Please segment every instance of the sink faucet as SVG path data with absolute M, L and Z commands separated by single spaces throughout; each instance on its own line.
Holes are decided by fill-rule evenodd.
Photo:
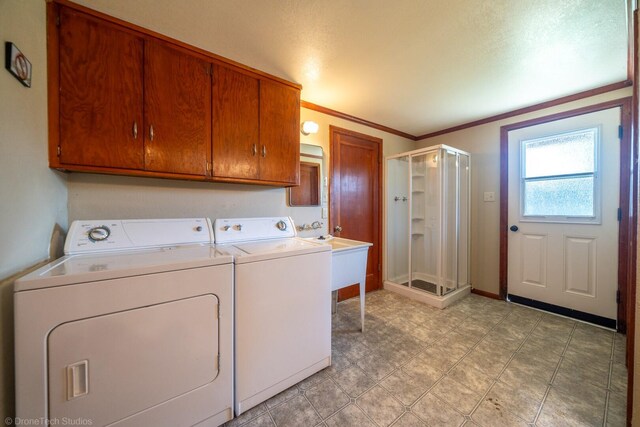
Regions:
M 303 231 L 316 230 L 322 228 L 323 224 L 322 222 L 318 221 L 314 221 L 313 223 L 309 224 L 304 224 L 296 226 L 298 230 L 299 231 Z

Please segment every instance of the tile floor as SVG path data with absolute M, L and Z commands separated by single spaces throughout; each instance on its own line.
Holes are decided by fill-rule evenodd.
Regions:
M 387 291 L 367 293 L 366 333 L 359 333 L 358 299 L 352 299 L 338 304 L 338 313 L 333 316 L 332 366 L 303 381 L 244 414 L 226 425 L 251 427 L 264 426 L 439 426 L 624 426 L 626 407 L 626 370 L 624 364 L 625 345 L 624 336 L 598 328 L 512 304 L 472 295 L 444 310 L 439 310 Z

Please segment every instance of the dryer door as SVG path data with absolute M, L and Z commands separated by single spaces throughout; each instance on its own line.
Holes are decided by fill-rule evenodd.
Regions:
M 49 414 L 51 419 L 78 418 L 91 419 L 93 425 L 104 425 L 116 422 L 191 391 L 213 381 L 218 374 L 218 303 L 218 298 L 212 294 L 175 301 L 61 324 L 50 333 L 48 339 Z

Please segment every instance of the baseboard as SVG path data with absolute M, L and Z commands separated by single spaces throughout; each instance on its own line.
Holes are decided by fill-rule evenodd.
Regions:
M 485 297 L 498 300 L 502 300 L 498 294 L 496 294 L 474 288 L 473 289 L 472 287 L 471 292 L 472 293 Z

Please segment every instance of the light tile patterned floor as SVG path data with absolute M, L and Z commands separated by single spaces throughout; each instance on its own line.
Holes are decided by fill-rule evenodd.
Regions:
M 233 420 L 227 425 L 252 427 L 265 426 L 429 426 L 624 426 L 626 407 L 626 370 L 624 366 L 625 343 L 624 336 L 598 328 L 519 306 L 472 295 L 442 311 L 386 291 L 367 293 L 366 333 L 359 333 L 358 299 L 354 299 L 338 304 L 338 314 L 333 316 L 332 366 L 307 379 Z

